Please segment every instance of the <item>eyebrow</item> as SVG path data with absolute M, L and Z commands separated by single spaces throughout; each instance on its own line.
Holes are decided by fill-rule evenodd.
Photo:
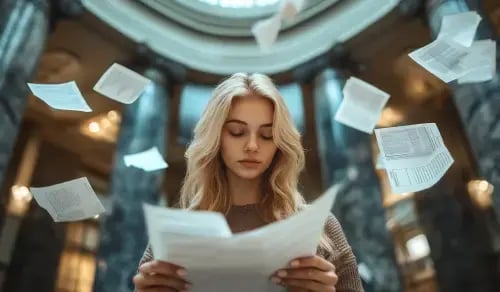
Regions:
M 244 125 L 248 125 L 247 123 L 241 120 L 235 119 L 230 119 L 232 120 L 228 120 L 227 119 L 226 124 L 229 123 L 236 123 Z M 273 125 L 273 123 L 265 123 L 267 124 L 263 124 L 259 127 L 272 127 Z

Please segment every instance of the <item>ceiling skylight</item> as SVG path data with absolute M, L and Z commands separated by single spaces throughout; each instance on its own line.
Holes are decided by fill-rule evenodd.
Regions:
M 202 2 L 216 6 L 219 6 L 225 8 L 249 8 L 266 6 L 275 4 L 281 0 L 197 0 L 201 2 Z

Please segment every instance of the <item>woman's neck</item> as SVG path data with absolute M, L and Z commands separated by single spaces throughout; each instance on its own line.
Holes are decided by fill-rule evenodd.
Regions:
M 227 174 L 229 193 L 231 197 L 231 201 L 233 205 L 243 205 L 254 204 L 260 202 L 263 194 L 262 193 L 261 182 L 262 184 L 262 177 L 260 176 L 254 179 L 244 179 L 236 175 L 230 171 L 228 171 Z

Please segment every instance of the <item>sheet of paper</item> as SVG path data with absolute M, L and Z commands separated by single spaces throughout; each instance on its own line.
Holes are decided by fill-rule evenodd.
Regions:
M 256 230 L 235 234 L 230 237 L 217 235 L 209 236 L 205 232 L 200 236 L 195 235 L 200 231 L 193 232 L 189 230 L 184 234 L 179 234 L 183 229 L 175 228 L 176 236 L 172 236 L 172 228 L 167 224 L 161 224 L 161 216 L 150 214 L 146 214 L 149 235 L 155 258 L 171 262 L 184 267 L 188 270 L 188 279 L 193 285 L 191 291 L 197 292 L 206 291 L 284 291 L 283 287 L 273 284 L 270 280 L 270 275 L 277 270 L 285 266 L 293 259 L 298 257 L 314 255 L 327 218 L 337 193 L 333 192 L 327 192 L 299 213 L 287 219 L 272 223 Z M 181 216 L 198 211 L 181 211 L 177 214 L 176 222 L 183 222 L 186 220 Z M 195 221 L 204 225 L 210 213 L 202 213 Z M 176 210 L 163 208 L 162 212 L 169 213 Z
M 472 11 L 462 13 L 443 16 L 441 24 L 440 31 L 437 37 L 439 40 L 444 38 L 449 39 L 463 46 L 468 47 L 472 45 L 479 24 L 481 20 L 480 16 L 476 11 Z
M 140 168 L 148 172 L 167 168 L 168 166 L 158 149 L 155 146 L 145 151 L 134 154 L 126 155 L 124 157 L 124 162 L 127 167 L 133 166 L 134 167 Z
M 30 187 L 30 190 L 38 204 L 48 212 L 55 222 L 76 221 L 94 217 L 94 216 L 106 212 L 86 177 L 80 178 L 46 187 Z
M 135 72 L 119 64 L 115 63 L 109 67 L 96 84 L 93 89 L 97 92 L 109 98 L 125 104 L 131 104 L 143 93 L 150 81 L 150 80 Z
M 277 39 L 281 26 L 283 20 L 289 21 L 294 19 L 304 6 L 306 0 L 283 0 L 280 5 L 278 11 L 272 16 L 266 19 L 258 21 L 252 26 L 251 31 L 255 38 L 258 45 L 263 52 L 269 51 Z
M 251 31 L 255 38 L 257 43 L 261 50 L 266 51 L 270 50 L 270 49 L 276 40 L 281 26 L 281 18 L 278 14 L 267 19 L 262 20 L 255 23 L 252 27 Z
M 344 98 L 341 103 L 336 113 L 335 118 L 336 121 L 363 132 L 371 134 L 378 121 L 383 108 L 389 99 L 390 95 L 368 83 L 354 77 L 350 77 L 345 84 L 343 91 Z
M 377 157 L 376 165 L 376 169 L 385 169 L 385 162 L 383 156 L 379 154 Z
M 442 178 L 454 161 L 444 143 L 436 124 L 431 123 L 413 125 L 379 129 L 375 130 L 378 145 L 385 162 L 385 166 L 393 193 L 404 193 L 421 191 L 432 186 Z
M 302 9 L 304 5 L 305 0 L 285 0 L 281 2 L 279 12 L 278 12 L 280 15 L 282 20 L 284 20 L 288 21 L 293 20 Z
M 464 75 L 467 69 L 463 67 L 461 61 L 468 53 L 468 49 L 460 44 L 444 39 L 437 39 L 431 43 L 409 54 L 410 57 L 417 63 L 431 73 L 445 82 L 450 82 Z
M 143 206 L 145 216 L 146 226 L 148 231 L 151 247 L 156 258 L 168 258 L 168 251 L 163 244 L 163 236 L 170 238 L 185 239 L 207 237 L 231 237 L 232 233 L 223 215 L 219 213 L 203 211 L 191 212 L 184 210 L 162 207 L 145 204 Z
M 87 104 L 78 87 L 75 81 L 59 84 L 41 84 L 27 83 L 28 86 L 33 94 L 54 109 L 79 111 L 86 112 L 91 112 L 92 110 Z
M 488 39 L 489 40 L 482 40 L 474 42 L 470 48 L 467 56 L 462 59 L 462 66 L 469 69 L 466 74 L 458 79 L 459 84 L 466 83 L 483 82 L 492 80 L 496 73 L 496 42 Z

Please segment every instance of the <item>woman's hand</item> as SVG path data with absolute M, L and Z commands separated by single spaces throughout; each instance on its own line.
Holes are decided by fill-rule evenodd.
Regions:
M 299 291 L 334 292 L 336 291 L 335 286 L 338 280 L 338 278 L 335 272 L 335 266 L 328 261 L 316 255 L 317 256 L 296 259 L 292 261 L 288 267 L 280 270 L 275 273 L 272 278 L 273 282 L 289 288 L 289 291 Z
M 185 277 L 187 273 L 185 269 L 170 263 L 156 260 L 151 261 L 143 264 L 139 267 L 139 273 L 135 275 L 133 279 L 137 292 L 153 292 L 188 291 L 190 284 L 186 281 Z

